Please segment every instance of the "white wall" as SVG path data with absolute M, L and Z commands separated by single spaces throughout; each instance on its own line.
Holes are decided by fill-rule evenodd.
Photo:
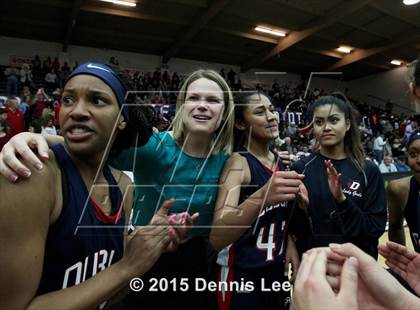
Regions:
M 407 110 L 400 109 L 395 105 L 400 105 L 414 111 L 415 107 L 412 103 L 412 99 L 409 93 L 408 85 L 409 81 L 409 72 L 407 66 L 403 66 L 392 70 L 362 78 L 349 82 L 348 85 L 352 97 L 367 102 L 381 103 L 380 101 L 369 97 L 370 94 L 385 100 L 389 100 L 394 103 L 394 111 L 408 113 Z

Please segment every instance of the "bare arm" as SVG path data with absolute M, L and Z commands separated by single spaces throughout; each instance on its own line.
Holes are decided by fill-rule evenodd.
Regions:
M 391 181 L 387 188 L 387 196 L 389 212 L 389 228 L 388 232 L 389 240 L 393 241 L 400 244 L 405 245 L 405 237 L 403 224 L 404 220 L 404 212 L 405 200 L 400 196 L 404 195 L 403 190 L 406 187 L 401 184 L 402 180 L 397 181 Z
M 167 226 L 160 225 L 137 228 L 127 244 L 127 250 L 122 259 L 110 267 L 99 273 L 85 282 L 75 286 L 35 297 L 36 292 L 40 281 L 44 259 L 45 244 L 50 222 L 50 212 L 55 203 L 56 195 L 53 190 L 55 186 L 55 181 L 59 182 L 48 160 L 45 169 L 38 172 L 34 172 L 32 178 L 12 185 L 4 179 L 0 179 L 0 194 L 2 201 L 0 208 L 0 243 L 2 247 L 0 254 L 0 309 L 20 309 L 24 308 L 35 309 L 88 309 L 95 308 L 125 287 L 129 280 L 133 277 L 141 275 L 151 267 L 166 247 L 170 240 Z M 164 217 L 169 207 L 162 207 L 160 211 Z
M 281 202 L 295 199 L 299 189 L 303 176 L 299 175 L 295 172 L 275 172 L 266 184 L 255 192 L 238 206 L 240 194 L 241 186 L 247 186 L 251 179 L 249 168 L 245 159 L 240 154 L 233 154 L 226 163 L 219 181 L 220 185 L 215 210 L 213 222 L 213 227 L 210 236 L 210 241 L 216 250 L 221 249 L 235 241 L 246 232 L 256 219 L 263 207 Z

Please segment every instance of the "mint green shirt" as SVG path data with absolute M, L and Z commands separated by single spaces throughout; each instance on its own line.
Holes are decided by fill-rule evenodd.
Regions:
M 197 212 L 201 213 L 197 225 L 202 228 L 193 230 L 192 234 L 205 235 L 209 233 L 218 189 L 218 182 L 224 163 L 228 156 L 222 152 L 212 155 L 207 158 L 198 158 L 185 154 L 175 142 L 168 132 L 153 133 L 146 146 L 124 150 L 118 157 L 112 158 L 111 165 L 117 169 L 133 171 L 135 188 L 135 196 L 132 221 L 133 225 L 146 225 L 165 200 L 175 197 L 175 203 L 169 212 L 176 213 L 187 211 L 191 215 Z

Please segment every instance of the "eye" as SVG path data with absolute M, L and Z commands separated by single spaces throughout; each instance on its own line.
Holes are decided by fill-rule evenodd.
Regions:
M 208 102 L 215 103 L 219 103 L 222 101 L 218 98 L 211 97 L 207 99 Z
M 107 100 L 100 96 L 95 96 L 92 98 L 92 102 L 95 106 L 96 105 L 100 106 L 105 105 L 107 104 Z
M 339 120 L 338 118 L 332 118 L 331 121 L 332 124 L 336 124 Z
M 316 119 L 314 123 L 316 124 L 314 125 L 321 126 L 323 123 L 324 122 L 320 119 Z
M 64 96 L 62 100 L 62 104 L 67 106 L 72 105 L 75 101 L 74 97 L 70 96 Z
M 187 97 L 187 100 L 190 101 L 195 101 L 199 100 L 199 97 L 195 95 L 191 95 Z
M 263 110 L 256 110 L 255 113 L 257 115 L 264 115 L 265 114 Z

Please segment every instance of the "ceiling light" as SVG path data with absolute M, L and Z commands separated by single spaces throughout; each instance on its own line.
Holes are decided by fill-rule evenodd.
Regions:
M 100 1 L 112 3 L 114 4 L 128 6 L 132 7 L 136 7 L 136 3 L 134 2 L 127 1 L 121 0 L 102 0 Z
M 403 61 L 394 59 L 394 61 L 393 59 L 390 63 L 394 65 L 399 66 L 403 63 Z
M 342 53 L 346 53 L 346 54 L 350 53 L 353 49 L 352 47 L 346 46 L 340 46 L 340 47 L 336 49 L 338 51 Z
M 420 0 L 403 0 L 403 4 L 407 5 L 407 6 L 416 4 L 420 2 Z
M 272 29 L 260 26 L 256 26 L 254 29 L 257 31 L 270 34 L 277 36 L 285 37 L 286 35 L 286 33 L 282 31 Z

